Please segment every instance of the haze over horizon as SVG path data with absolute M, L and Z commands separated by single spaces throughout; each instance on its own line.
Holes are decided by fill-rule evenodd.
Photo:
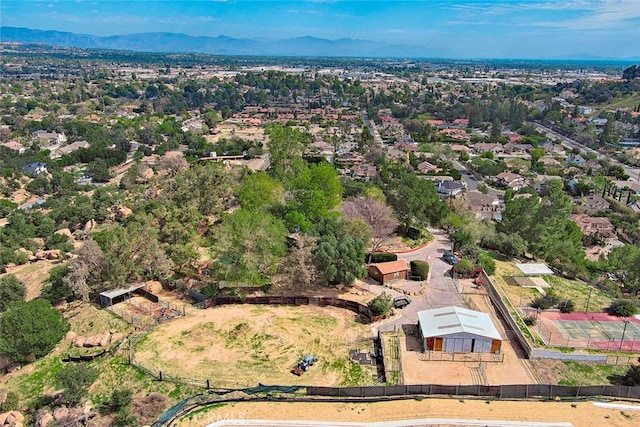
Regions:
M 640 0 L 574 0 L 568 1 L 514 0 L 354 1 L 309 0 L 291 1 L 266 0 L 262 1 L 225 0 L 154 0 L 132 1 L 108 0 L 3 0 L 0 6 L 1 25 L 105 36 L 155 32 L 181 33 L 193 36 L 225 36 L 263 41 L 309 36 L 333 40 L 344 38 L 371 40 L 391 45 L 412 46 L 444 52 L 446 57 L 497 58 L 611 58 L 626 59 L 640 56 Z

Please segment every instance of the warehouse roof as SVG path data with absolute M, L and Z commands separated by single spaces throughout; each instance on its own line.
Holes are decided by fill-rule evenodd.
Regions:
M 502 340 L 502 338 L 492 321 L 489 315 L 484 313 L 454 306 L 438 308 L 418 312 L 419 323 L 423 337 L 432 337 L 449 335 L 461 333 L 466 333 L 485 337 L 498 340 Z

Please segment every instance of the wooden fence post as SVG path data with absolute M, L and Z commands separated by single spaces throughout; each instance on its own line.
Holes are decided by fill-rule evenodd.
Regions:
M 163 379 L 162 371 L 159 371 L 159 381 L 161 381 L 162 383 Z

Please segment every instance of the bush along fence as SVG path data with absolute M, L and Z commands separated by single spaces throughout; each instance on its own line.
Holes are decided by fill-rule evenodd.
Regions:
M 232 304 L 280 305 L 288 305 L 293 306 L 308 305 L 324 307 L 325 306 L 331 306 L 350 310 L 361 316 L 366 323 L 372 322 L 372 315 L 368 306 L 354 301 L 331 297 L 288 296 L 265 296 L 251 297 L 229 296 L 218 297 L 206 299 L 196 304 L 197 307 L 205 309 L 211 307 Z

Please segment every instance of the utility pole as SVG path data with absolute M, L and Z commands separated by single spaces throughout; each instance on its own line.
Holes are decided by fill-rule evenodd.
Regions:
M 623 345 L 625 334 L 627 326 L 629 323 L 629 321 L 625 320 L 624 322 L 624 326 L 622 334 L 621 341 L 620 345 L 619 350 L 621 350 Z
M 586 304 L 585 311 L 583 312 L 587 313 L 589 308 L 590 301 L 591 295 L 593 289 L 590 285 L 589 287 L 589 291 Z

